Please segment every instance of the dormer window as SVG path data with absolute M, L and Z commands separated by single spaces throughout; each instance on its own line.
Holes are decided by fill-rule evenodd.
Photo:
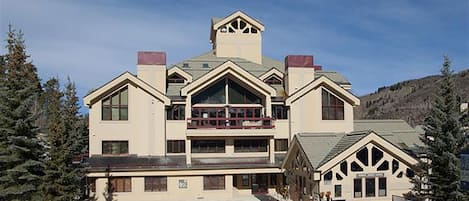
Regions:
M 334 95 L 323 89 L 322 92 L 322 119 L 325 120 L 344 120 L 344 102 Z
M 258 29 L 248 23 L 244 20 L 240 18 L 237 18 L 224 26 L 220 28 L 220 32 L 223 33 L 228 33 L 226 32 L 233 33 L 237 33 L 250 34 L 248 33 L 254 34 L 258 33 Z
M 176 73 L 174 73 L 168 77 L 168 83 L 184 83 L 185 79 L 183 77 Z
M 276 76 L 271 76 L 264 81 L 264 82 L 270 85 L 282 85 L 282 83 L 281 79 Z

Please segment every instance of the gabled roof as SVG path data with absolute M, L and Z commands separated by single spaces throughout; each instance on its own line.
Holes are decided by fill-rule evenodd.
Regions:
M 337 160 L 337 157 L 352 147 L 360 143 L 362 144 L 366 144 L 372 141 L 379 144 L 392 151 L 400 157 L 407 160 L 411 163 L 415 162 L 415 160 L 408 151 L 416 147 L 419 134 L 413 130 L 404 120 L 358 120 L 355 124 L 355 128 L 360 128 L 365 130 L 348 133 L 300 133 L 295 135 L 295 139 L 296 143 L 306 155 L 311 165 L 316 169 L 325 167 L 326 164 L 333 160 Z M 377 130 L 370 130 L 367 128 L 374 128 Z
M 184 96 L 206 86 L 224 76 L 229 74 L 234 76 L 243 82 L 247 84 L 255 90 L 265 94 L 269 94 L 271 96 L 276 96 L 276 90 L 269 85 L 260 80 L 254 75 L 239 66 L 239 65 L 229 60 L 217 67 L 211 70 L 198 79 L 187 85 L 181 88 L 181 95 Z
M 354 106 L 360 104 L 360 100 L 357 97 L 347 90 L 346 90 L 333 81 L 327 77 L 326 76 L 322 76 L 320 77 L 315 79 L 289 96 L 285 101 L 286 105 L 289 105 L 294 102 L 300 98 L 305 94 L 317 88 L 317 87 L 325 85 L 326 86 L 330 89 L 336 92 L 338 96 L 342 97 Z
M 266 30 L 265 29 L 265 28 L 261 22 L 256 19 L 249 16 L 241 11 L 237 11 L 233 13 L 224 18 L 221 19 L 216 17 L 214 21 L 212 17 L 212 21 L 213 25 L 212 28 L 213 30 L 217 30 L 219 27 L 224 25 L 239 17 L 245 20 L 250 24 L 256 27 L 262 31 Z
M 112 91 L 116 89 L 114 88 L 126 83 L 132 83 L 138 86 L 151 95 L 158 99 L 166 105 L 170 105 L 170 99 L 161 92 L 156 89 L 147 83 L 135 76 L 129 72 L 125 72 L 112 80 L 93 91 L 87 95 L 83 99 L 85 105 L 90 106 L 96 101 L 103 96 Z
M 174 66 L 169 69 L 168 68 L 167 75 L 168 77 L 175 73 L 181 76 L 188 82 L 192 82 L 192 76 L 178 67 L 176 66 Z

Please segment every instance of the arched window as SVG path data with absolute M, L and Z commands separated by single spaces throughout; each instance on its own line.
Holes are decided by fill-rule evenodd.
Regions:
M 223 26 L 219 29 L 221 33 L 231 33 L 256 34 L 258 33 L 258 29 L 240 18 L 238 18 L 234 20 Z
M 322 92 L 322 119 L 325 120 L 344 120 L 344 102 L 334 95 L 323 89 Z

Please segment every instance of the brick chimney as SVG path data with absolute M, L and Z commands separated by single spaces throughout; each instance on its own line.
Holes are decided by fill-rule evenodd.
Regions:
M 156 89 L 164 94 L 166 93 L 166 53 L 164 52 L 138 51 L 137 72 L 137 77 L 149 84 Z
M 285 57 L 285 68 L 286 76 L 285 87 L 289 96 L 310 82 L 314 80 L 315 75 L 314 74 L 315 70 L 320 70 L 323 68 L 318 65 L 314 65 L 314 57 L 311 55 L 289 55 Z

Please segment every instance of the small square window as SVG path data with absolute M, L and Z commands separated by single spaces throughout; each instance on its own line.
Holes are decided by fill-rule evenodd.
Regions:
M 189 64 L 187 63 L 183 63 L 183 68 L 189 68 Z
M 205 68 L 209 68 L 209 67 L 208 63 L 203 63 L 202 67 Z

